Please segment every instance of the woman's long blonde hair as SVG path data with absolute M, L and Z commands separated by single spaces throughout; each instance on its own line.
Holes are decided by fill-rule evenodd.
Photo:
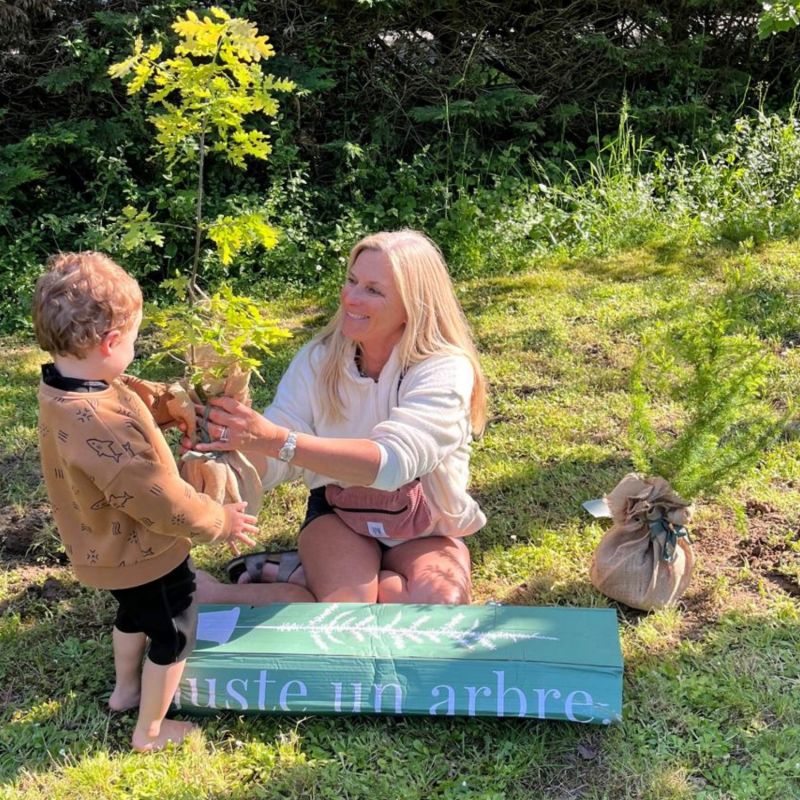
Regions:
M 381 232 L 365 237 L 354 246 L 348 259 L 348 271 L 363 250 L 377 250 L 387 255 L 407 316 L 406 326 L 398 345 L 400 362 L 403 370 L 433 355 L 446 353 L 461 354 L 469 359 L 474 373 L 470 410 L 471 427 L 476 436 L 482 433 L 486 420 L 486 385 L 468 323 L 459 304 L 441 252 L 434 242 L 417 230 L 402 230 L 394 232 Z M 333 318 L 314 339 L 315 343 L 324 345 L 325 353 L 320 372 L 321 383 L 332 418 L 341 419 L 344 415 L 340 386 L 347 360 L 353 356 L 353 343 L 341 333 L 343 313 L 341 304 Z

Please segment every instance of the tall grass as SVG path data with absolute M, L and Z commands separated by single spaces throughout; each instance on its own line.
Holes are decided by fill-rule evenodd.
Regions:
M 601 255 L 643 244 L 703 245 L 727 242 L 762 241 L 797 235 L 800 210 L 800 123 L 793 108 L 785 117 L 758 115 L 738 119 L 730 131 L 720 135 L 715 152 L 684 150 L 672 153 L 649 151 L 649 141 L 636 136 L 624 106 L 616 136 L 584 168 L 572 164 L 548 180 L 544 165 L 534 164 L 535 178 L 520 195 L 498 208 L 493 225 L 501 237 L 489 237 L 494 245 L 498 239 L 527 244 L 532 254 L 550 254 L 561 251 L 570 256 Z
M 441 244 L 455 273 L 460 276 L 501 273 L 544 257 L 582 258 L 610 254 L 634 247 L 680 248 L 794 237 L 800 227 L 800 122 L 793 107 L 782 116 L 757 113 L 741 118 L 702 147 L 671 152 L 651 150 L 651 141 L 638 135 L 624 103 L 615 136 L 606 141 L 591 159 L 558 165 L 539 160 L 517 148 L 487 156 L 464 155 L 460 163 L 442 170 L 438 159 L 426 150 L 390 171 L 372 165 L 369 150 L 360 151 L 341 187 L 295 192 L 290 198 L 281 187 L 275 190 L 271 201 L 275 218 L 284 220 L 284 243 L 267 256 L 270 270 L 281 275 L 291 263 L 300 284 L 309 273 L 322 280 L 342 262 L 351 243 L 365 232 L 407 226 L 423 228 Z M 345 190 L 350 201 L 330 223 L 334 206 L 324 200 Z M 328 209 L 315 220 L 297 212 L 298 206 L 308 211 L 323 204 Z

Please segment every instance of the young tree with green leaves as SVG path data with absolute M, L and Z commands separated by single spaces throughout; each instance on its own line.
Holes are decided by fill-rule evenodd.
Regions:
M 631 372 L 632 408 L 629 437 L 633 464 L 644 475 L 628 474 L 605 498 L 614 523 L 595 549 L 590 570 L 591 583 L 601 592 L 632 607 L 647 610 L 675 604 L 688 588 L 696 560 L 688 535 L 692 500 L 708 497 L 754 468 L 777 438 L 786 420 L 773 404 L 778 361 L 748 318 L 753 275 L 746 252 L 740 268 L 726 271 L 724 290 L 699 309 L 683 308 L 649 332 Z
M 156 129 L 154 148 L 167 167 L 166 177 L 173 192 L 187 191 L 180 181 L 192 179 L 194 195 L 194 251 L 189 271 L 163 284 L 188 302 L 188 307 L 158 311 L 153 321 L 165 330 L 165 351 L 179 357 L 188 352 L 191 369 L 197 347 L 208 345 L 227 363 L 251 370 L 259 362 L 247 354 L 253 347 L 268 353 L 271 345 L 289 334 L 264 320 L 253 302 L 224 289 L 208 297 L 201 284 L 203 241 L 212 241 L 224 266 L 230 265 L 239 254 L 254 247 L 274 248 L 279 234 L 261 210 L 251 209 L 237 215 L 219 215 L 211 221 L 204 217 L 206 160 L 217 154 L 235 168 L 246 170 L 248 159 L 267 160 L 271 150 L 268 135 L 253 122 L 276 117 L 279 108 L 275 93 L 292 91 L 294 83 L 263 73 L 262 62 L 274 56 L 273 48 L 252 22 L 232 16 L 217 6 L 202 17 L 190 10 L 171 25 L 178 38 L 172 57 L 164 57 L 164 42 L 146 45 L 140 36 L 135 40 L 133 54 L 108 68 L 110 76 L 126 81 L 129 96 L 145 91 L 147 106 L 153 110 L 148 119 Z M 147 209 L 124 208 L 122 243 L 163 242 L 163 228 Z

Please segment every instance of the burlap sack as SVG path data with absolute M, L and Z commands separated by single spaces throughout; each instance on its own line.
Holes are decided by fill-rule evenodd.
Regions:
M 590 570 L 591 583 L 602 593 L 631 607 L 646 610 L 665 607 L 677 601 L 688 587 L 695 562 L 694 553 L 685 529 L 692 512 L 690 504 L 677 495 L 662 477 L 644 478 L 630 473 L 606 497 L 614 525 L 603 537 L 595 552 Z
M 235 451 L 204 453 L 189 451 L 183 455 L 179 468 L 181 476 L 197 490 L 208 495 L 221 504 L 247 501 L 247 513 L 257 515 L 262 504 L 263 494 L 260 477 L 256 469 L 242 453 Z M 250 406 L 249 385 L 249 375 L 235 367 L 227 371 L 225 378 L 220 378 L 209 372 L 204 374 L 200 382 L 201 390 L 205 396 L 201 398 L 193 386 L 185 379 L 168 386 L 172 397 L 166 404 L 174 417 L 184 421 L 187 427 L 187 435 L 193 442 L 210 441 L 205 420 L 197 417 L 194 404 L 205 405 L 207 398 L 218 396 L 228 396 Z M 205 367 L 218 366 L 215 354 L 211 351 L 199 350 L 195 351 L 195 363 Z

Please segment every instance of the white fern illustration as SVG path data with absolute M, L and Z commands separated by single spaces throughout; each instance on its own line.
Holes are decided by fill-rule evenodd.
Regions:
M 269 630 L 283 633 L 307 632 L 321 651 L 329 651 L 329 644 L 341 644 L 341 635 L 351 635 L 360 643 L 369 637 L 388 638 L 397 650 L 402 650 L 409 641 L 415 644 L 438 643 L 449 640 L 470 651 L 481 647 L 493 651 L 500 642 L 516 642 L 533 640 L 558 641 L 558 637 L 532 632 L 488 631 L 480 629 L 478 620 L 467 626 L 462 626 L 465 615 L 457 612 L 446 625 L 430 628 L 423 627 L 432 615 L 426 614 L 419 616 L 410 624 L 402 625 L 402 611 L 398 612 L 391 621 L 383 625 L 379 625 L 374 615 L 369 611 L 359 619 L 355 610 L 339 611 L 339 604 L 330 604 L 321 613 L 306 623 L 283 623 L 278 625 L 260 624 L 254 627 L 260 630 Z

